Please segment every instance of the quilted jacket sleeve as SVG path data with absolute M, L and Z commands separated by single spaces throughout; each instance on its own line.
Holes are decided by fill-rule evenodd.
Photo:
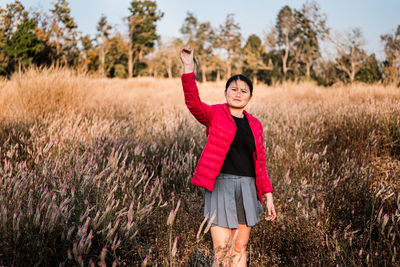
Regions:
M 261 137 L 262 144 L 261 155 L 261 178 L 262 176 L 261 182 L 262 188 L 261 190 L 263 195 L 266 193 L 273 192 L 273 188 L 269 177 L 266 168 L 266 164 L 265 151 L 263 127 L 262 126 L 260 122 L 261 132 L 262 132 Z
M 195 79 L 195 75 L 192 71 L 191 73 L 182 74 L 181 79 L 184 93 L 185 103 L 189 110 L 198 121 L 204 125 L 208 126 L 211 119 L 213 113 L 211 106 L 204 103 L 200 100 L 199 94 L 197 86 Z

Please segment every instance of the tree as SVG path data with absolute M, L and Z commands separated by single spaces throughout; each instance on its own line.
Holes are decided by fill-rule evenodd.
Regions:
M 164 13 L 157 10 L 157 6 L 156 1 L 148 0 L 133 0 L 129 9 L 131 13 L 128 18 L 129 34 L 129 58 L 128 69 L 129 77 L 132 77 L 133 71 L 133 67 L 142 60 L 145 55 L 151 52 L 155 44 L 159 37 L 156 32 L 156 22 L 163 17 Z
M 308 2 L 304 5 L 300 11 L 295 10 L 295 16 L 297 32 L 296 35 L 295 47 L 299 52 L 299 60 L 305 64 L 306 72 L 306 76 L 309 80 L 311 71 L 312 64 L 320 57 L 319 41 L 325 39 L 329 33 L 329 29 L 326 25 L 326 17 L 320 14 L 319 9 L 318 3 L 314 1 L 312 2 Z
M 36 35 L 41 41 L 45 46 L 44 50 L 41 54 L 41 65 L 45 64 L 48 66 L 54 62 L 56 58 L 56 54 L 55 47 L 50 43 L 51 31 L 52 31 L 50 27 L 52 19 L 47 13 L 39 11 L 32 11 L 29 17 L 34 20 L 37 24 L 35 30 Z
M 186 19 L 185 17 L 184 22 L 180 29 L 180 31 L 184 38 L 184 42 L 196 49 L 198 47 L 193 47 L 197 45 L 195 41 L 198 28 L 199 24 L 198 20 L 194 15 L 193 13 L 189 12 L 187 12 Z
M 18 25 L 25 23 L 28 19 L 28 13 L 20 1 L 13 2 L 15 3 L 7 4 L 5 9 L 0 7 L 0 74 L 5 75 L 9 74 L 9 72 L 14 70 L 14 66 L 12 66 L 11 58 L 8 56 L 4 50 L 5 46 L 9 44 L 14 34 L 18 29 Z
M 80 40 L 83 54 L 81 60 L 83 63 L 83 69 L 84 71 L 95 72 L 97 69 L 97 63 L 99 58 L 99 54 L 97 49 L 94 47 L 93 43 L 93 39 L 87 34 L 82 36 L 81 35 Z
M 276 29 L 275 27 L 271 27 L 269 31 L 265 33 L 264 34 L 265 49 L 267 53 L 272 51 L 276 50 L 277 42 L 278 44 Z
M 7 43 L 8 39 L 6 35 L 6 30 L 4 26 L 4 15 L 6 12 L 6 10 L 0 7 L 0 75 L 5 75 L 7 74 L 7 70 L 9 59 L 7 55 L 4 51 L 4 47 Z
M 224 24 L 220 25 L 216 43 L 216 46 L 221 48 L 225 50 L 226 54 L 226 68 L 227 66 L 226 73 L 228 79 L 231 75 L 232 69 L 232 61 L 234 56 L 240 51 L 241 47 L 241 38 L 240 28 L 239 24 L 235 22 L 234 18 L 234 14 L 228 14 Z
M 289 78 L 289 70 L 296 81 L 301 75 L 305 75 L 309 79 L 311 75 L 311 70 L 313 65 L 320 56 L 319 41 L 325 39 L 329 32 L 329 29 L 326 25 L 326 17 L 320 13 L 319 7 L 316 1 L 312 1 L 304 3 L 302 8 L 298 10 L 285 6 L 279 11 L 274 28 L 269 33 L 265 35 L 265 41 L 267 50 L 274 50 L 276 45 L 281 49 L 281 62 L 283 75 L 285 79 Z
M 328 86 L 332 86 L 336 81 L 337 83 L 338 76 L 337 71 L 336 64 L 334 61 L 321 58 L 319 58 L 316 63 L 315 66 L 315 74 L 318 85 Z
M 366 53 L 362 48 L 365 42 L 363 39 L 362 34 L 359 28 L 355 28 L 348 32 L 345 37 L 339 35 L 335 38 L 331 39 L 335 46 L 338 56 L 336 59 L 336 67 L 340 70 L 346 73 L 351 83 L 355 80 L 355 76 L 360 69 L 366 57 Z
M 127 69 L 128 58 L 129 42 L 125 40 L 120 33 L 116 33 L 113 37 L 109 39 L 108 44 L 109 42 L 109 47 L 108 52 L 106 56 L 106 69 L 108 77 L 113 77 L 126 78 L 128 75 L 128 67 Z
M 384 50 L 386 57 L 385 68 L 384 66 L 385 79 L 389 82 L 393 82 L 398 85 L 400 85 L 400 25 L 398 25 L 396 31 L 392 34 L 386 34 L 381 36 L 381 41 L 384 42 Z
M 199 27 L 199 22 L 197 18 L 195 17 L 193 13 L 189 12 L 187 12 L 187 14 L 182 25 L 180 29 L 180 31 L 183 36 L 183 41 L 186 46 L 189 46 L 194 49 L 197 61 L 200 56 L 201 58 L 201 53 L 200 48 L 201 44 L 197 39 L 196 35 Z M 204 80 L 203 77 L 206 73 L 202 73 L 202 80 Z M 197 69 L 194 71 L 198 71 Z
M 274 26 L 271 26 L 268 32 L 264 33 L 264 41 L 265 53 L 263 53 L 263 61 L 266 66 L 265 70 L 260 71 L 262 72 L 263 81 L 270 85 L 278 80 L 281 80 L 282 72 L 280 67 L 278 66 L 283 66 L 282 61 L 282 57 L 278 53 L 280 52 L 276 49 L 278 43 L 276 29 Z M 278 67 L 280 70 L 277 70 Z
M 5 34 L 5 28 L 0 26 L 0 75 L 5 75 L 8 64 L 8 62 L 9 58 L 7 56 L 4 51 L 4 47 L 7 43 L 7 37 Z M 3 16 L 6 11 L 4 9 L 0 8 L 0 21 L 1 21 L 0 25 L 4 25 L 3 20 Z
M 214 77 L 215 76 L 215 80 L 216 82 L 220 82 L 221 80 L 221 75 L 224 75 L 224 71 L 227 69 L 226 64 L 226 62 L 220 58 L 221 57 L 217 54 L 218 55 L 212 55 L 210 62 L 211 62 L 210 68 L 213 70 L 212 76 Z M 215 75 L 213 75 L 214 73 Z
M 293 10 L 287 5 L 282 8 L 278 14 L 275 29 L 276 27 L 277 39 L 277 45 L 283 49 L 282 60 L 282 67 L 284 76 L 286 77 L 287 72 L 290 68 L 291 65 L 289 61 L 289 56 L 292 52 L 294 44 L 296 31 L 295 32 L 296 27 L 296 23 L 294 17 Z
M 2 22 L 0 26 L 5 36 L 9 39 L 11 39 L 11 37 L 18 29 L 18 25 L 25 23 L 29 18 L 29 15 L 25 8 L 20 1 L 16 0 L 14 3 L 8 4 L 6 5 L 6 9 L 2 10 L 1 13 L 1 22 Z
M 100 76 L 103 77 L 105 76 L 105 62 L 106 54 L 109 48 L 109 39 L 110 31 L 112 28 L 112 26 L 108 24 L 107 19 L 105 15 L 102 15 L 97 25 L 97 30 L 98 32 L 97 36 L 100 40 L 99 42 L 98 40 L 99 46 L 99 54 L 100 64 L 99 68 L 100 72 Z
M 282 82 L 284 78 L 283 74 L 282 61 L 282 57 L 283 51 L 281 50 L 272 50 L 268 52 L 263 54 L 263 62 L 267 65 L 266 69 L 263 69 L 259 71 L 259 75 L 260 79 L 261 80 L 267 84 L 270 85 L 276 84 L 278 82 Z
M 18 62 L 18 66 L 23 66 L 25 67 L 33 63 L 40 63 L 38 61 L 40 53 L 44 50 L 45 46 L 39 39 L 35 34 L 36 22 L 32 19 L 31 19 L 17 26 L 17 30 L 12 36 L 11 40 L 4 46 L 4 50 L 7 55 L 11 58 L 11 62 L 16 67 Z
M 212 57 L 213 47 L 215 40 L 215 34 L 214 30 L 209 22 L 199 23 L 196 17 L 192 13 L 188 12 L 183 25 L 180 30 L 183 35 L 185 44 L 189 45 L 195 49 L 196 57 L 200 62 L 200 68 L 202 75 L 202 81 L 204 82 L 207 80 L 206 73 L 211 66 L 212 62 L 211 63 Z
M 177 38 L 172 40 L 164 42 L 159 41 L 158 50 L 151 56 L 149 65 L 151 73 L 156 78 L 159 74 L 163 77 L 167 76 L 168 78 L 172 78 L 174 75 L 174 70 L 178 69 L 181 63 L 177 56 L 183 44 L 181 40 Z
M 67 65 L 68 61 L 68 57 L 74 56 L 75 49 L 77 44 L 77 40 L 76 38 L 77 34 L 75 30 L 77 26 L 73 18 L 70 14 L 71 11 L 68 4 L 67 0 L 59 0 L 54 4 L 54 8 L 49 11 L 52 13 L 52 21 L 50 25 L 49 37 L 49 41 L 55 46 L 56 50 L 56 57 L 57 66 L 59 63 L 59 59 L 62 58 L 65 65 Z
M 267 67 L 264 63 L 262 58 L 263 54 L 263 48 L 261 42 L 261 40 L 257 35 L 254 34 L 250 35 L 243 49 L 244 61 L 245 68 L 249 69 L 251 71 L 254 85 L 258 84 L 257 83 L 257 74 L 259 70 L 263 69 L 267 69 Z
M 382 74 L 380 70 L 378 61 L 374 53 L 371 54 L 371 55 L 366 58 L 360 69 L 356 75 L 355 79 L 362 82 L 367 83 L 371 83 L 369 84 L 375 83 L 381 80 L 382 78 Z
M 207 81 L 206 77 L 206 73 L 212 65 L 211 60 L 212 60 L 213 48 L 215 41 L 215 33 L 212 27 L 210 22 L 204 22 L 199 25 L 196 35 L 197 42 L 200 44 L 198 48 L 198 58 L 200 61 L 200 69 L 202 73 L 202 81 L 205 82 Z

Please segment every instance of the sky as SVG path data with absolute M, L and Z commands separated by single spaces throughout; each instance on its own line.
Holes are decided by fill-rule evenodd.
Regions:
M 247 38 L 250 34 L 256 34 L 262 38 L 264 33 L 274 24 L 279 10 L 285 5 L 298 9 L 307 1 L 301 0 L 198 0 L 157 0 L 158 9 L 164 13 L 163 18 L 158 22 L 157 33 L 167 39 L 181 36 L 179 30 L 188 11 L 192 12 L 200 22 L 210 21 L 213 26 L 217 27 L 224 22 L 227 14 L 235 13 L 235 21 L 239 23 L 243 37 Z M 379 36 L 388 33 L 392 33 L 400 23 L 400 0 L 318 0 L 322 12 L 327 15 L 327 24 L 333 32 L 344 33 L 355 27 L 360 27 L 366 43 L 365 48 L 368 53 L 375 53 L 380 59 L 384 59 L 383 46 Z M 126 27 L 123 18 L 129 15 L 128 9 L 130 0 L 69 0 L 72 15 L 77 23 L 79 31 L 93 35 L 96 33 L 96 26 L 102 14 L 106 16 L 109 22 L 121 31 L 125 31 Z M 56 0 L 20 0 L 27 10 L 41 10 L 48 12 Z M 4 8 L 9 3 L 14 2 L 9 0 L 0 0 L 0 6 Z

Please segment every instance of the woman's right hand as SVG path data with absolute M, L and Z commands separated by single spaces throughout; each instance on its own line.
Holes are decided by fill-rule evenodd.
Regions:
M 189 47 L 185 47 L 181 49 L 180 56 L 183 65 L 184 71 L 184 73 L 189 73 L 193 72 L 193 64 L 194 62 L 193 57 L 194 53 L 194 49 Z

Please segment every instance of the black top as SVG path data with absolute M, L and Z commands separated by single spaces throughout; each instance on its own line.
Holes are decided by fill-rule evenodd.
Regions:
M 255 150 L 255 141 L 250 127 L 247 119 L 244 114 L 244 118 L 240 118 L 232 116 L 237 126 L 237 130 L 234 138 L 227 153 L 223 164 L 220 172 L 230 174 L 245 176 L 255 177 L 254 163 L 253 158 L 253 153 Z

